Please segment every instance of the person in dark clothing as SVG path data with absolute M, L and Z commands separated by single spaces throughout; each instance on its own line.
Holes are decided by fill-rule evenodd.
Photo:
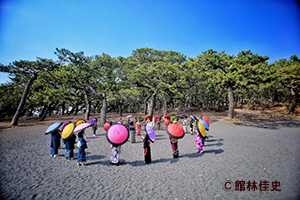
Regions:
M 58 150 L 60 146 L 61 135 L 60 134 L 59 130 L 56 130 L 52 132 L 51 135 L 51 141 L 50 145 L 51 149 L 50 154 L 51 152 L 51 157 L 57 157 L 58 155 Z
M 151 154 L 150 143 L 151 141 L 148 134 L 146 133 L 145 137 L 142 136 L 143 141 L 144 155 L 145 163 L 148 164 L 151 162 Z

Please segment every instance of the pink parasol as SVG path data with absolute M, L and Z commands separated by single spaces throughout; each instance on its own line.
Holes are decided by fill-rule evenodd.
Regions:
M 133 117 L 133 115 L 129 115 L 125 118 L 129 118 Z
M 155 133 L 153 129 L 151 128 L 153 127 L 147 126 L 146 127 L 146 131 L 152 143 L 153 142 L 155 141 Z
M 79 124 L 74 130 L 74 133 L 84 130 L 92 125 L 93 124 L 87 123 L 83 123 Z
M 127 142 L 127 141 L 129 137 L 129 132 L 127 128 L 124 125 L 120 124 L 115 124 L 111 126 L 110 127 L 107 132 L 106 135 L 108 142 L 114 145 L 121 145 Z
M 154 118 L 155 122 L 161 119 L 161 116 L 157 116 Z

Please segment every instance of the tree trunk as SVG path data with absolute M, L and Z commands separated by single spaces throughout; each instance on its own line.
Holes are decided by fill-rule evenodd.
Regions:
M 162 93 L 163 103 L 163 114 L 164 116 L 167 115 L 167 103 L 164 93 Z
M 145 101 L 144 104 L 144 114 L 147 115 L 147 114 L 148 108 L 147 110 L 148 106 L 147 101 Z
M 22 111 L 26 101 L 27 96 L 29 92 L 30 87 L 35 79 L 36 79 L 36 75 L 34 75 L 27 83 L 24 90 L 23 94 L 18 107 L 16 112 L 11 122 L 11 125 L 18 125 L 18 121 L 20 116 L 21 116 Z
M 148 116 L 149 116 L 153 117 L 153 113 L 155 105 L 156 94 L 154 93 L 152 96 L 149 109 Z
M 43 113 L 39 121 L 44 121 L 46 117 L 51 106 L 52 105 L 46 105 L 46 108 Z
M 48 104 L 44 106 L 41 113 L 39 113 L 39 118 L 41 118 L 44 114 L 48 108 Z
M 144 109 L 144 114 L 147 115 L 147 109 L 148 111 L 147 107 L 148 109 L 147 102 L 152 95 L 149 95 L 144 101 L 144 105 L 145 111 Z
M 291 114 L 289 113 L 294 113 L 295 109 L 296 109 L 297 105 L 299 102 L 299 94 L 297 90 L 292 88 L 291 91 L 291 92 L 293 96 L 293 102 L 290 108 L 288 113 Z
M 121 118 L 122 116 L 122 110 L 123 98 L 121 97 L 119 104 L 119 114 Z
M 63 101 L 62 106 L 62 115 L 66 114 L 65 113 L 65 101 Z
M 84 94 L 86 106 L 85 117 L 86 122 L 88 119 L 89 121 L 90 110 L 91 106 L 90 102 L 88 98 L 88 95 L 86 90 L 84 90 Z
M 101 95 L 103 95 L 103 106 L 101 110 L 101 116 L 102 124 L 104 125 L 106 122 L 106 118 L 107 104 L 106 97 L 106 93 L 105 92 Z
M 79 105 L 76 105 L 75 112 L 74 111 L 74 116 L 76 116 L 80 110 L 79 107 Z
M 235 107 L 234 103 L 235 105 L 234 100 L 233 90 L 232 86 L 228 86 L 228 96 L 229 104 L 228 117 L 230 118 L 234 118 L 234 108 Z
M 187 106 L 188 108 L 189 97 L 187 96 L 184 106 L 184 111 L 186 111 Z

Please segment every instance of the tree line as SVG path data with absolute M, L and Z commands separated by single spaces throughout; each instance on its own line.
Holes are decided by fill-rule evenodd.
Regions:
M 193 108 L 200 108 L 218 110 L 228 110 L 228 116 L 233 119 L 235 107 L 254 109 L 269 107 L 281 103 L 289 107 L 289 112 L 294 112 L 299 102 L 300 59 L 294 54 L 288 59 L 281 59 L 272 63 L 268 63 L 269 57 L 252 53 L 250 50 L 241 52 L 236 55 L 228 55 L 224 51 L 220 52 L 210 49 L 193 58 L 188 58 L 180 52 L 170 51 L 163 51 L 150 48 L 134 49 L 131 56 L 114 58 L 107 54 L 91 56 L 85 56 L 83 51 L 75 53 L 65 49 L 56 49 L 55 53 L 57 57 L 57 62 L 51 59 L 39 58 L 35 61 L 19 60 L 7 65 L 0 64 L 0 72 L 7 72 L 11 81 L 0 85 L 0 117 L 12 119 L 11 124 L 17 126 L 20 116 L 31 116 L 38 112 L 41 121 L 54 112 L 58 114 L 67 115 L 85 112 L 85 119 L 89 119 L 90 112 L 94 110 L 101 113 L 101 123 L 106 122 L 106 112 L 119 112 L 121 117 L 123 112 L 136 112 L 142 110 L 148 115 L 153 116 L 154 109 L 162 109 L 165 116 L 168 107 Z

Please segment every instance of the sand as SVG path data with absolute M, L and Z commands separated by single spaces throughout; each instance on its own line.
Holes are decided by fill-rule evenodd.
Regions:
M 180 157 L 176 159 L 172 158 L 171 148 L 168 136 L 165 130 L 156 131 L 157 137 L 155 143 L 151 144 L 152 164 L 144 164 L 143 145 L 141 138 L 136 136 L 137 142 L 133 144 L 129 141 L 122 146 L 121 159 L 122 164 L 118 166 L 110 165 L 109 161 L 111 150 L 106 138 L 104 128 L 98 128 L 96 137 L 92 135 L 92 129 L 87 129 L 86 133 L 88 137 L 87 162 L 87 166 L 77 166 L 77 148 L 75 151 L 75 159 L 70 161 L 65 160 L 63 142 L 59 152 L 59 157 L 54 158 L 50 157 L 50 135 L 44 135 L 45 130 L 52 122 L 47 122 L 5 129 L 1 129 L 0 136 L 0 149 L 1 199 L 174 199 L 290 199 L 300 199 L 300 186 L 300 124 L 297 120 L 292 123 L 273 123 L 266 126 L 252 126 L 251 124 L 233 123 L 218 117 L 210 117 L 210 129 L 208 133 L 210 140 L 206 142 L 203 154 L 196 153 L 195 135 L 186 134 L 184 138 L 179 140 L 179 147 Z M 223 187 L 226 180 L 234 181 L 254 181 L 258 182 L 256 191 L 225 191 Z M 269 181 L 269 190 L 272 190 L 272 182 L 276 181 L 280 182 L 279 191 L 260 191 L 259 181 Z

